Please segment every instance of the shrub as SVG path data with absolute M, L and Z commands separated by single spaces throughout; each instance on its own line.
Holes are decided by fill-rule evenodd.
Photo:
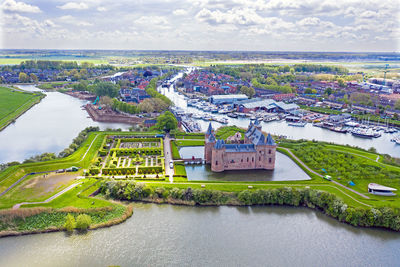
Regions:
M 91 224 L 92 222 L 91 217 L 89 215 L 85 214 L 79 214 L 76 220 L 76 228 L 80 230 L 87 230 Z
M 71 232 L 73 231 L 76 225 L 76 222 L 74 216 L 70 214 L 69 213 L 66 217 L 66 221 L 65 222 L 64 227 L 66 231 Z

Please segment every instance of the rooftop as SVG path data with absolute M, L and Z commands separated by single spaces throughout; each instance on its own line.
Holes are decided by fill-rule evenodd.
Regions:
M 239 98 L 243 98 L 247 99 L 248 97 L 246 95 L 242 94 L 229 94 L 227 95 L 216 95 L 210 96 L 214 99 L 226 99 Z

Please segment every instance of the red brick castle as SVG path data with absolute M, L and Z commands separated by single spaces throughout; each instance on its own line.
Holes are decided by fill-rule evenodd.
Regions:
M 221 172 L 227 170 L 263 169 L 269 170 L 273 170 L 275 166 L 276 148 L 276 144 L 269 133 L 266 138 L 262 132 L 260 124 L 257 120 L 253 123 L 251 122 L 245 134 L 244 141 L 235 143 L 227 144 L 224 140 L 216 139 L 213 128 L 210 123 L 205 136 L 205 150 L 204 154 L 206 163 L 211 165 L 211 170 L 215 172 Z

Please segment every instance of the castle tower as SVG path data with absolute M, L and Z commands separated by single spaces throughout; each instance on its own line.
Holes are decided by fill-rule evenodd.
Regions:
M 205 161 L 207 164 L 211 163 L 212 154 L 212 150 L 216 142 L 216 140 L 214 132 L 210 122 L 208 129 L 205 134 L 204 156 Z
M 217 140 L 212 150 L 211 165 L 211 170 L 214 172 L 220 172 L 224 171 L 224 160 L 225 148 L 224 144 L 225 144 L 223 140 Z
M 270 134 L 268 134 L 266 142 L 265 150 L 266 154 L 266 164 L 265 169 L 272 170 L 275 168 L 276 150 L 277 145 Z

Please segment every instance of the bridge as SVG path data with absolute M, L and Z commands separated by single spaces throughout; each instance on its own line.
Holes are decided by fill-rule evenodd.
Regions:
M 193 157 L 191 158 L 185 158 L 178 160 L 174 160 L 177 162 L 184 162 L 186 164 L 205 164 L 205 160 L 202 158 L 197 158 Z

